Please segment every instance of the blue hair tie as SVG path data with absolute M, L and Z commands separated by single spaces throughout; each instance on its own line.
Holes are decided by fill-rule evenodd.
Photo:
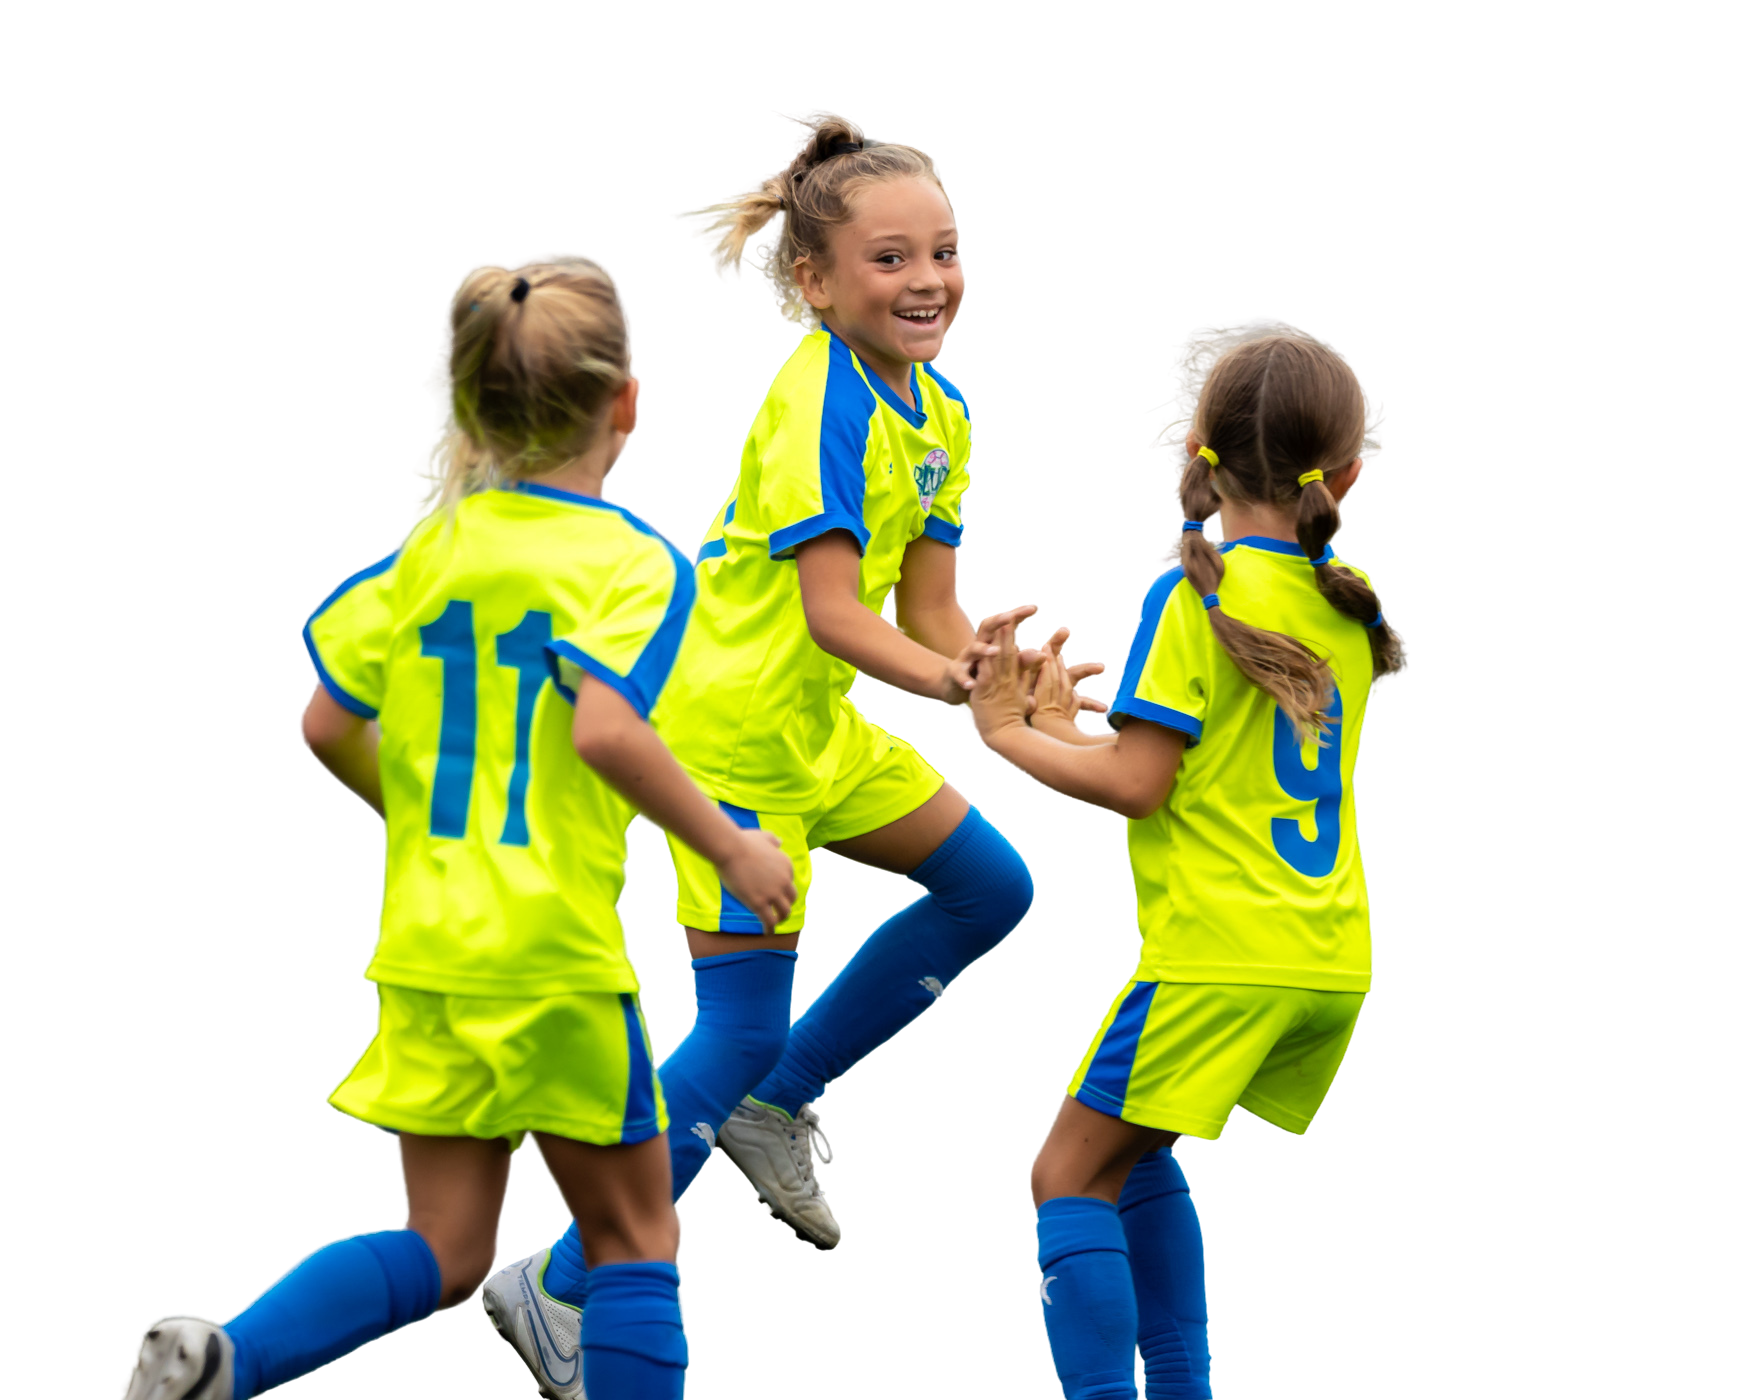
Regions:
M 1328 542 L 1322 553 L 1311 560 L 1312 567 L 1317 567 L 1330 564 L 1334 558 L 1334 550 Z
M 1373 620 L 1365 624 L 1368 629 L 1376 629 L 1384 625 L 1384 621 L 1383 612 L 1379 612 Z
M 1201 533 L 1204 529 L 1204 522 L 1200 521 L 1195 521 L 1187 520 L 1183 522 L 1182 531 L 1193 531 Z
M 1220 604 L 1219 594 L 1213 593 L 1203 596 L 1202 603 L 1206 610 L 1211 610 L 1221 605 Z

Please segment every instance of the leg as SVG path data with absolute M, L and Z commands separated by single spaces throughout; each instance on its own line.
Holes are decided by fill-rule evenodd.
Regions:
M 1056 1368 L 1067 1400 L 1135 1400 L 1134 1369 L 1138 1334 L 1138 1313 L 1125 1233 L 1116 1204 L 1129 1170 L 1147 1152 L 1173 1136 L 1096 1112 L 1073 1100 L 1066 1100 L 1033 1170 L 1033 1190 L 1038 1212 L 1038 1237 L 1042 1308 Z
M 881 926 L 791 1030 L 782 1059 L 752 1097 L 791 1116 L 824 1093 L 824 1087 L 930 1007 L 959 973 L 994 946 L 1020 922 L 1032 900 L 1032 883 L 1025 866 L 1011 846 L 951 787 L 944 786 L 913 812 L 875 830 L 829 843 L 828 849 L 865 864 L 907 875 L 930 892 Z
M 589 1299 L 581 1323 L 584 1392 L 598 1400 L 679 1400 L 683 1390 L 687 1353 L 678 1297 L 678 1273 L 674 1264 L 680 1233 L 673 1205 L 667 1142 L 662 1134 L 633 1145 L 596 1146 L 542 1134 L 537 1139 L 558 1186 L 579 1227 L 589 1266 Z
M 476 1288 L 490 1267 L 498 1214 L 508 1173 L 509 1154 L 503 1142 L 466 1138 L 400 1136 L 409 1200 L 408 1229 L 368 1235 L 330 1245 L 306 1260 L 224 1328 L 235 1348 L 235 1400 L 242 1400 L 310 1371 L 435 1310 L 458 1303 Z

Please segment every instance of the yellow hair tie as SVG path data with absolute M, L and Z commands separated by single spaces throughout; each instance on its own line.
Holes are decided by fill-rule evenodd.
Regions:
M 1197 455 L 1201 457 L 1213 468 L 1219 465 L 1219 458 L 1217 453 L 1207 445 L 1199 447 Z
M 1315 469 L 1302 474 L 1297 479 L 1298 486 L 1304 487 L 1314 482 L 1321 482 L 1325 479 L 1323 471 Z

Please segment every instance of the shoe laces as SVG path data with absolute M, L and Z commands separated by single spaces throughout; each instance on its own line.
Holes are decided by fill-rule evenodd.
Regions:
M 803 1180 L 811 1188 L 820 1188 L 813 1171 L 816 1161 L 824 1167 L 833 1166 L 833 1147 L 821 1130 L 821 1115 L 814 1110 L 814 1104 L 804 1104 L 797 1111 L 789 1136 L 789 1149 Z

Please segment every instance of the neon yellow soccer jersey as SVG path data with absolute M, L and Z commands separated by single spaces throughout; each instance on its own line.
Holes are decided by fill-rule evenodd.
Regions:
M 1250 536 L 1220 545 L 1227 569 L 1220 588 L 1221 605 L 1233 618 L 1298 638 L 1330 662 L 1338 686 L 1323 746 L 1301 744 L 1276 702 L 1245 679 L 1219 645 L 1194 586 L 1176 568 L 1158 579 L 1147 596 L 1110 721 L 1116 726 L 1139 718 L 1186 734 L 1184 761 L 1164 806 L 1148 818 L 1128 823 L 1143 945 L 1137 980 L 1262 985 L 1363 993 L 1369 988 L 1371 962 L 1367 896 L 1356 834 L 1352 774 L 1373 673 L 1366 628 L 1334 610 L 1317 591 L 1310 562 L 1296 544 Z
M 838 336 L 823 328 L 807 336 L 777 376 L 746 440 L 738 480 L 698 554 L 698 606 L 655 723 L 680 760 L 711 795 L 763 813 L 803 812 L 818 801 L 832 778 L 831 740 L 839 706 L 856 675 L 855 668 L 818 648 L 807 631 L 794 558 L 795 546 L 836 529 L 851 533 L 862 551 L 860 590 L 862 602 L 878 614 L 899 576 L 905 549 L 922 535 L 958 546 L 970 443 L 969 419 L 962 395 L 930 366 L 914 367 L 911 390 L 917 410 L 908 409 Z
M 695 597 L 692 571 L 682 554 L 629 512 L 599 500 L 529 483 L 473 496 L 420 522 L 400 552 L 347 580 L 311 617 L 304 634 L 321 682 L 339 705 L 381 723 L 380 766 L 387 825 L 387 862 L 380 939 L 366 976 L 378 982 L 452 995 L 526 998 L 638 990 L 615 907 L 624 880 L 625 832 L 634 810 L 576 755 L 571 737 L 576 678 L 583 671 L 610 686 L 646 717 L 665 686 Z

